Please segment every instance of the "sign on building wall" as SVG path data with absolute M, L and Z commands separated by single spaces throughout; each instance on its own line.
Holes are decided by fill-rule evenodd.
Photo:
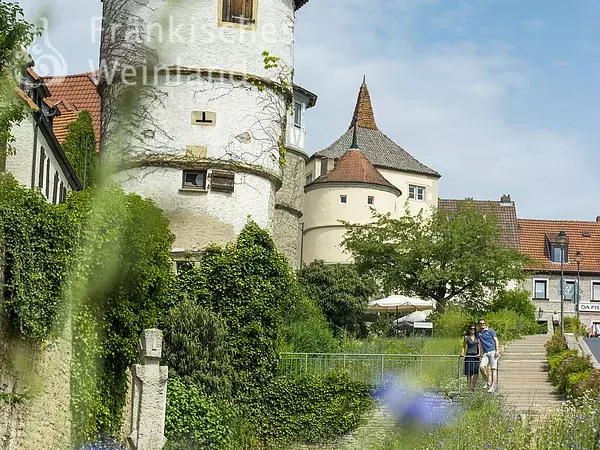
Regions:
M 600 312 L 600 302 L 598 303 L 580 303 L 579 306 L 579 311 L 582 312 Z

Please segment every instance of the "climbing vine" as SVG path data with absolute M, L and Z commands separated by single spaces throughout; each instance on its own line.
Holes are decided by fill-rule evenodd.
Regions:
M 150 201 L 133 194 L 126 194 L 114 185 L 102 190 L 77 192 L 72 195 L 68 205 L 73 214 L 80 218 L 82 225 L 79 237 L 81 245 L 77 253 L 77 264 L 70 293 L 73 305 L 74 356 L 71 369 L 72 410 L 79 414 L 74 414 L 73 437 L 75 443 L 82 443 L 102 433 L 115 434 L 121 424 L 122 409 L 126 394 L 126 369 L 136 362 L 139 334 L 144 329 L 160 326 L 170 305 L 173 276 L 170 253 L 173 237 L 168 228 L 168 222 L 161 211 Z
M 96 137 L 94 133 L 91 114 L 86 110 L 79 112 L 77 119 L 69 124 L 68 128 L 69 133 L 62 145 L 64 151 L 75 171 L 78 178 L 85 187 L 92 187 L 96 185 L 97 167 Z
M 12 327 L 27 339 L 38 342 L 47 339 L 53 331 L 62 306 L 62 291 L 67 278 L 71 262 L 71 254 L 75 240 L 77 225 L 75 218 L 69 214 L 64 206 L 48 203 L 39 191 L 27 189 L 16 182 L 10 174 L 0 174 L 0 240 L 4 248 L 5 257 L 4 303 Z

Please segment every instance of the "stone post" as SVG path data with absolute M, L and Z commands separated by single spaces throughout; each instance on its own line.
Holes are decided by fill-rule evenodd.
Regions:
M 164 435 L 166 404 L 166 392 L 168 373 L 168 367 L 159 365 L 162 352 L 162 332 L 157 329 L 147 329 L 141 333 L 139 349 L 141 364 L 132 365 L 132 413 L 131 432 L 127 440 L 132 450 L 161 450 L 166 442 Z

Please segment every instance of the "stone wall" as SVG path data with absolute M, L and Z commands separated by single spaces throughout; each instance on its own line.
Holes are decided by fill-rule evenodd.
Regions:
M 552 322 L 552 316 L 554 311 L 560 312 L 560 275 L 554 274 L 537 274 L 529 277 L 521 283 L 520 287 L 531 293 L 532 301 L 536 307 L 537 320 Z M 592 282 L 600 281 L 600 276 L 591 276 L 587 275 L 580 275 L 580 303 L 596 303 L 592 298 Z M 600 323 L 600 310 L 596 312 L 592 311 L 580 311 L 579 317 L 583 325 L 588 328 L 595 322 Z M 548 299 L 534 299 L 534 280 L 547 280 L 547 295 Z M 574 302 L 569 300 L 565 300 L 563 307 L 565 317 L 572 317 L 576 316 L 576 308 Z M 565 273 L 564 280 L 573 282 L 577 280 L 576 274 L 570 273 Z
M 282 186 L 275 196 L 275 214 L 273 224 L 273 237 L 278 248 L 287 258 L 292 268 L 299 268 L 300 264 L 301 242 L 302 233 L 300 227 L 300 219 L 302 215 L 305 177 L 304 172 L 307 157 L 303 152 L 287 149 L 286 162 L 282 170 Z
M 63 331 L 54 341 L 39 345 L 28 343 L 11 332 L 8 323 L 2 295 L 3 273 L 3 254 L 0 250 L 0 393 L 0 450 L 62 450 L 70 448 L 71 417 L 70 412 L 70 392 L 71 328 L 69 323 L 64 324 Z
M 0 403 L 0 449 L 40 450 L 60 450 L 69 448 L 71 423 L 70 408 L 70 371 L 71 343 L 68 325 L 60 338 L 40 346 L 30 344 L 12 335 L 8 329 L 4 313 L 2 312 L 2 332 L 0 338 L 2 357 L 0 361 L 0 377 L 1 389 L 5 397 Z

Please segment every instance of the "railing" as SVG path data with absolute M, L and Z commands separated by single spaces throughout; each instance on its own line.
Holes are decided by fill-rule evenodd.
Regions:
M 309 374 L 317 376 L 323 376 L 331 372 L 346 371 L 353 380 L 374 384 L 382 384 L 398 377 L 405 377 L 422 389 L 431 389 L 448 392 L 453 391 L 457 392 L 461 391 L 463 361 L 460 357 L 452 355 L 418 355 L 384 354 L 300 353 L 282 353 L 281 368 L 283 375 L 302 375 Z

